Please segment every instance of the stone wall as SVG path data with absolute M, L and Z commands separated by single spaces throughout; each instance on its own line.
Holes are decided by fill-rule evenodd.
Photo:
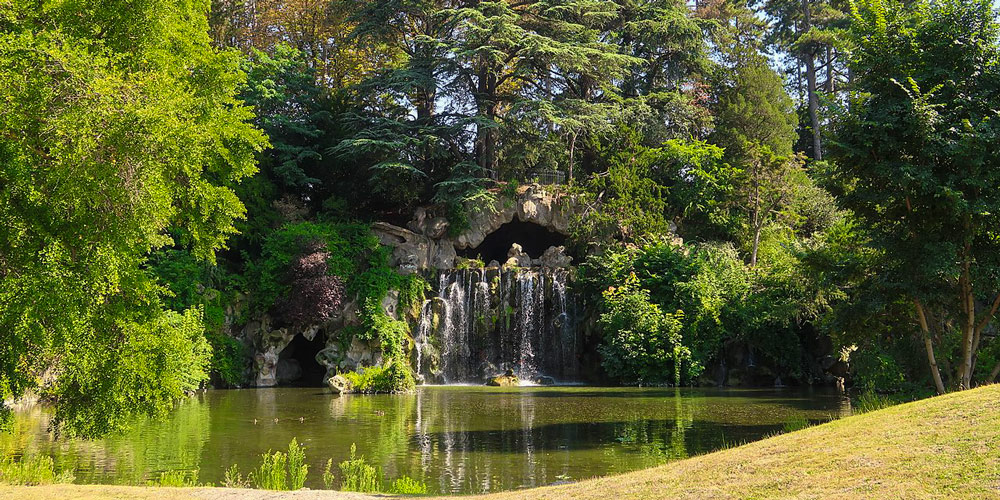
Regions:
M 574 211 L 578 209 L 574 198 L 558 192 L 551 186 L 530 184 L 518 187 L 512 199 L 499 193 L 496 201 L 490 206 L 468 206 L 467 211 L 469 227 L 457 234 L 452 234 L 449 222 L 433 207 L 421 207 L 416 210 L 413 217 L 404 228 L 381 222 L 375 223 L 372 228 L 383 244 L 393 247 L 392 264 L 405 274 L 432 269 L 449 269 L 454 268 L 458 250 L 477 247 L 491 233 L 515 219 L 536 224 L 563 235 L 568 235 Z

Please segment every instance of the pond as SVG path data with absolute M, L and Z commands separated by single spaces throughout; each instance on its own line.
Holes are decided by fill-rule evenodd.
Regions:
M 0 452 L 52 455 L 58 466 L 74 468 L 78 483 L 141 484 L 168 470 L 199 470 L 199 481 L 220 484 L 227 468 L 236 463 L 244 473 L 256 467 L 263 452 L 286 449 L 292 437 L 305 445 L 310 470 L 306 487 L 322 488 L 322 470 L 328 458 L 335 464 L 348 458 L 352 444 L 390 480 L 405 475 L 426 482 L 432 493 L 475 493 L 537 486 L 635 470 L 753 440 L 781 431 L 787 423 L 805 420 L 815 423 L 846 415 L 850 411 L 847 401 L 834 393 L 815 390 L 776 389 L 758 390 L 566 387 L 491 388 L 468 386 L 423 386 L 414 395 L 336 396 L 317 388 L 286 388 L 208 391 L 185 401 L 166 419 L 139 422 L 129 433 L 94 441 L 55 439 L 45 432 L 49 414 L 39 407 L 17 413 L 14 434 L 0 435 Z

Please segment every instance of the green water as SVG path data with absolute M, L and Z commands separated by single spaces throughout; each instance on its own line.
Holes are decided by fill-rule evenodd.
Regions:
M 58 466 L 74 468 L 78 483 L 141 484 L 167 470 L 199 470 L 199 481 L 220 484 L 226 468 L 235 463 L 246 473 L 259 463 L 259 455 L 271 449 L 284 449 L 293 437 L 305 445 L 310 470 L 307 487 L 322 488 L 321 472 L 328 457 L 336 463 L 347 458 L 352 443 L 391 480 L 404 474 L 425 481 L 434 493 L 472 493 L 520 488 L 630 471 L 756 439 L 782 430 L 785 424 L 795 420 L 824 421 L 848 414 L 847 402 L 837 395 L 816 391 L 778 390 L 722 390 L 568 387 L 499 388 L 449 387 L 421 387 L 416 394 L 388 396 L 335 396 L 316 388 L 292 388 L 209 391 L 185 401 L 165 420 L 140 422 L 127 434 L 94 441 L 55 439 L 45 432 L 49 414 L 37 407 L 17 414 L 14 434 L 0 436 L 0 453 L 44 453 L 54 457 Z

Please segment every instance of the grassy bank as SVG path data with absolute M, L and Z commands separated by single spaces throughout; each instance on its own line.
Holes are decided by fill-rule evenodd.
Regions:
M 558 486 L 472 497 L 483 500 L 532 499 L 711 498 L 1000 498 L 1000 384 L 906 404 L 817 426 L 750 444 L 641 471 Z M 45 487 L 0 487 L 0 497 L 22 500 L 49 498 L 132 498 L 136 499 L 229 498 L 326 498 L 347 499 L 370 498 L 362 495 L 322 491 L 269 493 L 260 491 L 199 488 L 190 489 L 61 485 Z

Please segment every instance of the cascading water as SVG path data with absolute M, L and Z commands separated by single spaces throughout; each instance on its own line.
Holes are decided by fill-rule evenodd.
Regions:
M 426 383 L 482 383 L 486 378 L 511 370 L 523 381 L 529 381 L 543 375 L 563 380 L 574 380 L 578 375 L 579 341 L 576 326 L 573 322 L 573 302 L 568 290 L 569 271 L 561 268 L 532 267 L 501 270 L 496 268 L 478 269 L 460 269 L 441 271 L 438 282 L 437 297 L 424 302 L 415 337 L 416 369 Z

